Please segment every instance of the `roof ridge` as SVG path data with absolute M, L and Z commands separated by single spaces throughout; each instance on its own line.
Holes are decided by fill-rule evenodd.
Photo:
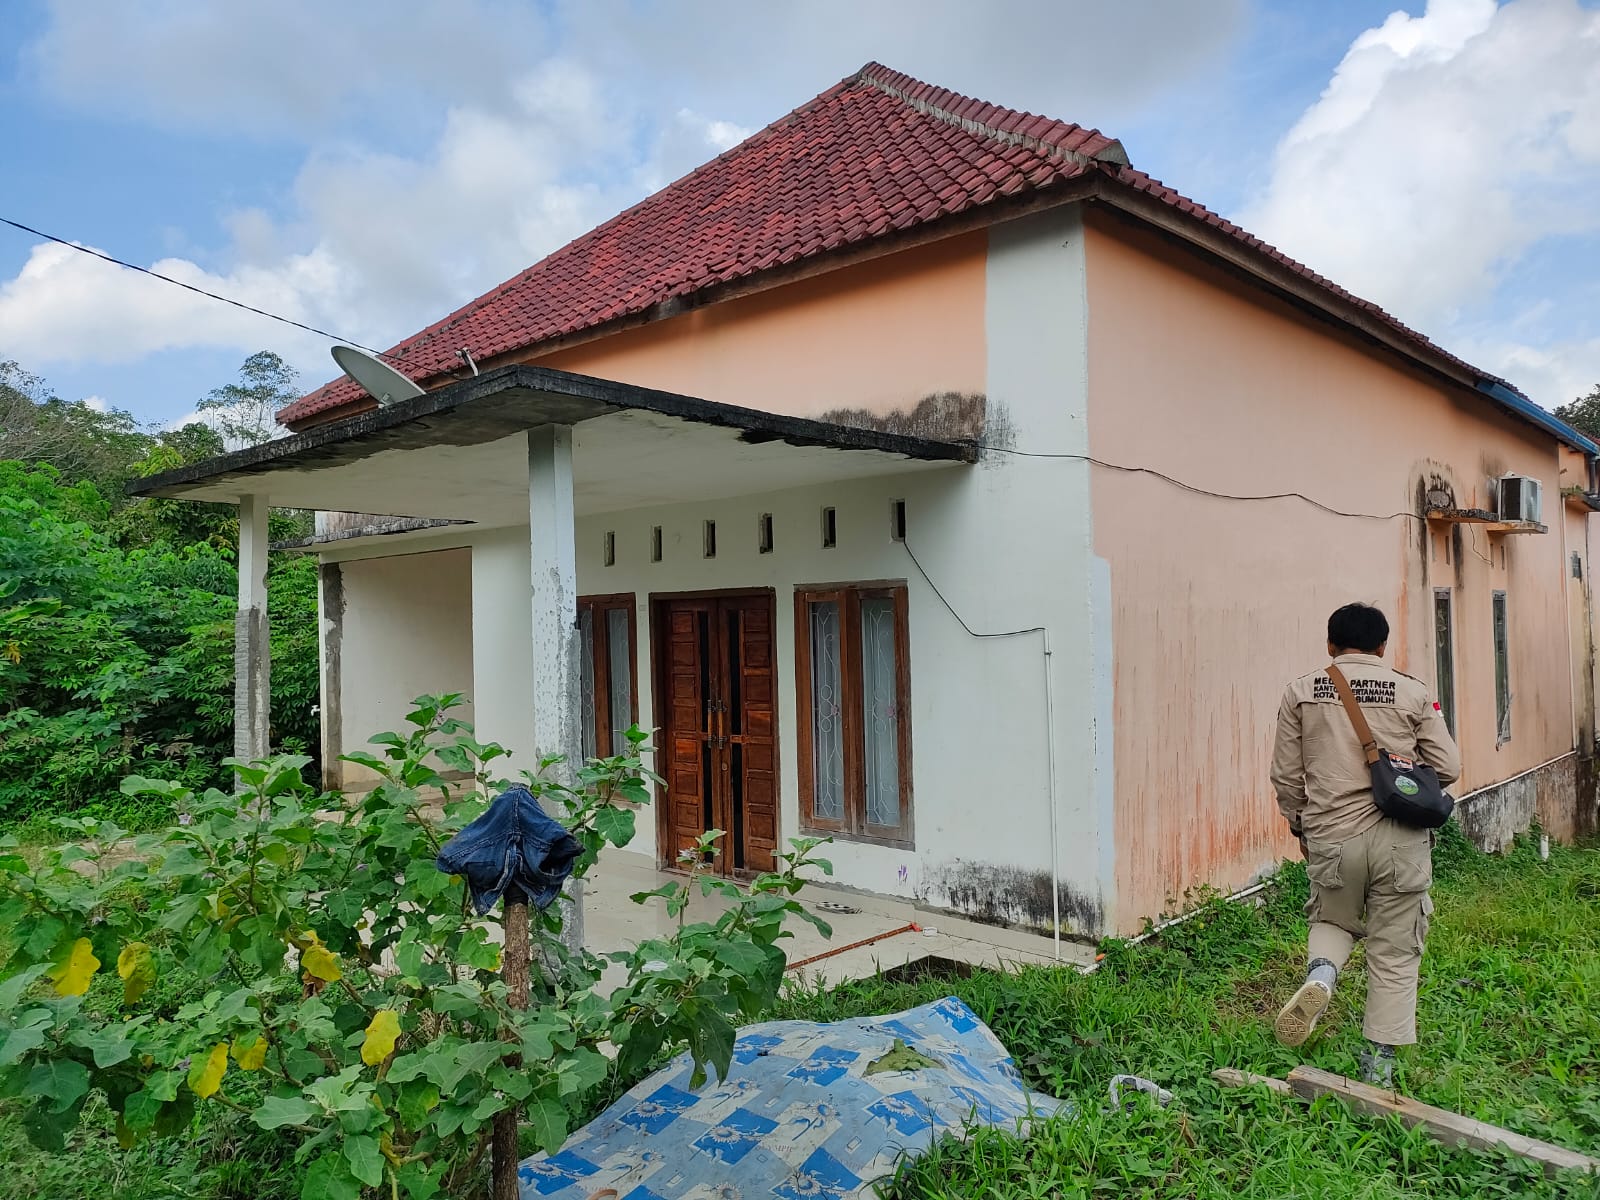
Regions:
M 980 135 L 1091 166 L 1100 163 L 1126 167 L 1131 164 L 1120 141 L 1078 124 L 1011 109 L 932 85 L 873 61 L 845 81 L 848 85 L 864 84 L 885 93 L 921 113 L 975 135 Z M 1041 123 L 1085 134 L 1087 138 L 1104 140 L 1107 144 L 1092 155 L 1023 130 Z M 995 124 L 992 119 L 995 114 L 1005 114 L 1005 124 Z M 959 110 L 976 107 L 980 115 L 965 115 Z

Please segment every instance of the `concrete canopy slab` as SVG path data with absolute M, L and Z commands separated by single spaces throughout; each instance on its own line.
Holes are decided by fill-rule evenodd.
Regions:
M 526 431 L 551 424 L 574 426 L 573 469 L 578 516 L 667 503 L 715 499 L 976 461 L 974 444 L 932 440 L 750 410 L 538 367 L 510 366 L 323 427 L 137 481 L 129 486 L 129 494 L 228 503 L 259 495 L 276 507 L 476 522 L 489 527 L 527 522 Z

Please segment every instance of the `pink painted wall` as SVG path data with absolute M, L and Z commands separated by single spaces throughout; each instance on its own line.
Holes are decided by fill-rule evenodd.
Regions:
M 985 379 L 984 288 L 987 235 L 981 230 L 706 308 L 537 358 L 542 365 L 758 409 L 811 417 L 842 406 L 880 413 L 911 408 L 929 394 L 944 391 L 983 392 Z
M 1470 396 L 1454 394 L 1343 339 L 1341 335 L 1104 216 L 1087 222 L 1090 445 L 1096 458 L 1151 467 L 1209 490 L 1242 495 L 1299 491 L 1337 508 L 1374 514 L 1417 513 L 1422 480 L 1442 476 L 1461 505 L 1483 505 L 1488 477 L 1511 471 L 1544 479 L 1547 535 L 1490 536 L 1478 528 L 1425 532 L 1416 519 L 1364 520 L 1332 516 L 1295 499 L 1243 502 L 1196 496 L 1150 476 L 1094 470 L 1095 551 L 1111 565 L 1115 667 L 1116 928 L 1172 908 L 1180 881 L 1235 887 L 1291 852 L 1266 776 L 1277 705 L 1285 681 L 1325 663 L 1325 617 L 1339 604 L 1359 599 L 1384 607 L 1394 629 L 1389 657 L 1401 670 L 1434 681 L 1433 589 L 1453 589 L 1458 737 L 1466 760 L 1462 791 L 1501 780 L 1572 750 L 1573 710 L 1557 452 L 1553 443 Z M 1497 746 L 1490 599 L 1495 589 L 1509 593 L 1512 738 Z

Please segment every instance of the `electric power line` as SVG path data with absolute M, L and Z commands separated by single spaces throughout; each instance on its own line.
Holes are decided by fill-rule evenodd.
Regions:
M 1330 514 L 1341 517 L 1385 522 L 1401 518 L 1421 521 L 1427 519 L 1413 512 L 1399 511 L 1389 514 L 1354 512 L 1338 509 L 1299 492 L 1245 495 L 1213 491 L 1181 480 L 1155 469 L 1114 463 L 1083 454 L 1030 452 L 979 443 L 982 450 L 1030 458 L 1081 461 L 1106 469 L 1132 474 L 1150 475 L 1188 492 L 1213 498 L 1240 501 L 1271 501 L 1287 499 L 1297 499 Z
M 48 233 L 0 215 L 0 223 L 120 267 L 140 273 L 189 291 L 243 310 L 365 351 L 375 356 L 404 362 L 404 356 L 377 350 L 331 332 L 268 311 L 229 297 L 218 294 L 91 248 Z

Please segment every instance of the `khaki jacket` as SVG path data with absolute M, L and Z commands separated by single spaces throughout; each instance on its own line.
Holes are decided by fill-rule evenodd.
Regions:
M 1283 816 L 1310 841 L 1337 843 L 1366 831 L 1383 818 L 1372 797 L 1369 771 L 1356 734 L 1331 680 L 1320 670 L 1295 680 L 1286 689 L 1279 713 L 1271 776 Z M 1460 755 L 1428 685 L 1392 669 L 1376 656 L 1349 653 L 1335 660 L 1346 676 L 1380 747 L 1394 754 L 1419 760 L 1434 768 L 1445 787 L 1455 782 L 1460 776 Z

